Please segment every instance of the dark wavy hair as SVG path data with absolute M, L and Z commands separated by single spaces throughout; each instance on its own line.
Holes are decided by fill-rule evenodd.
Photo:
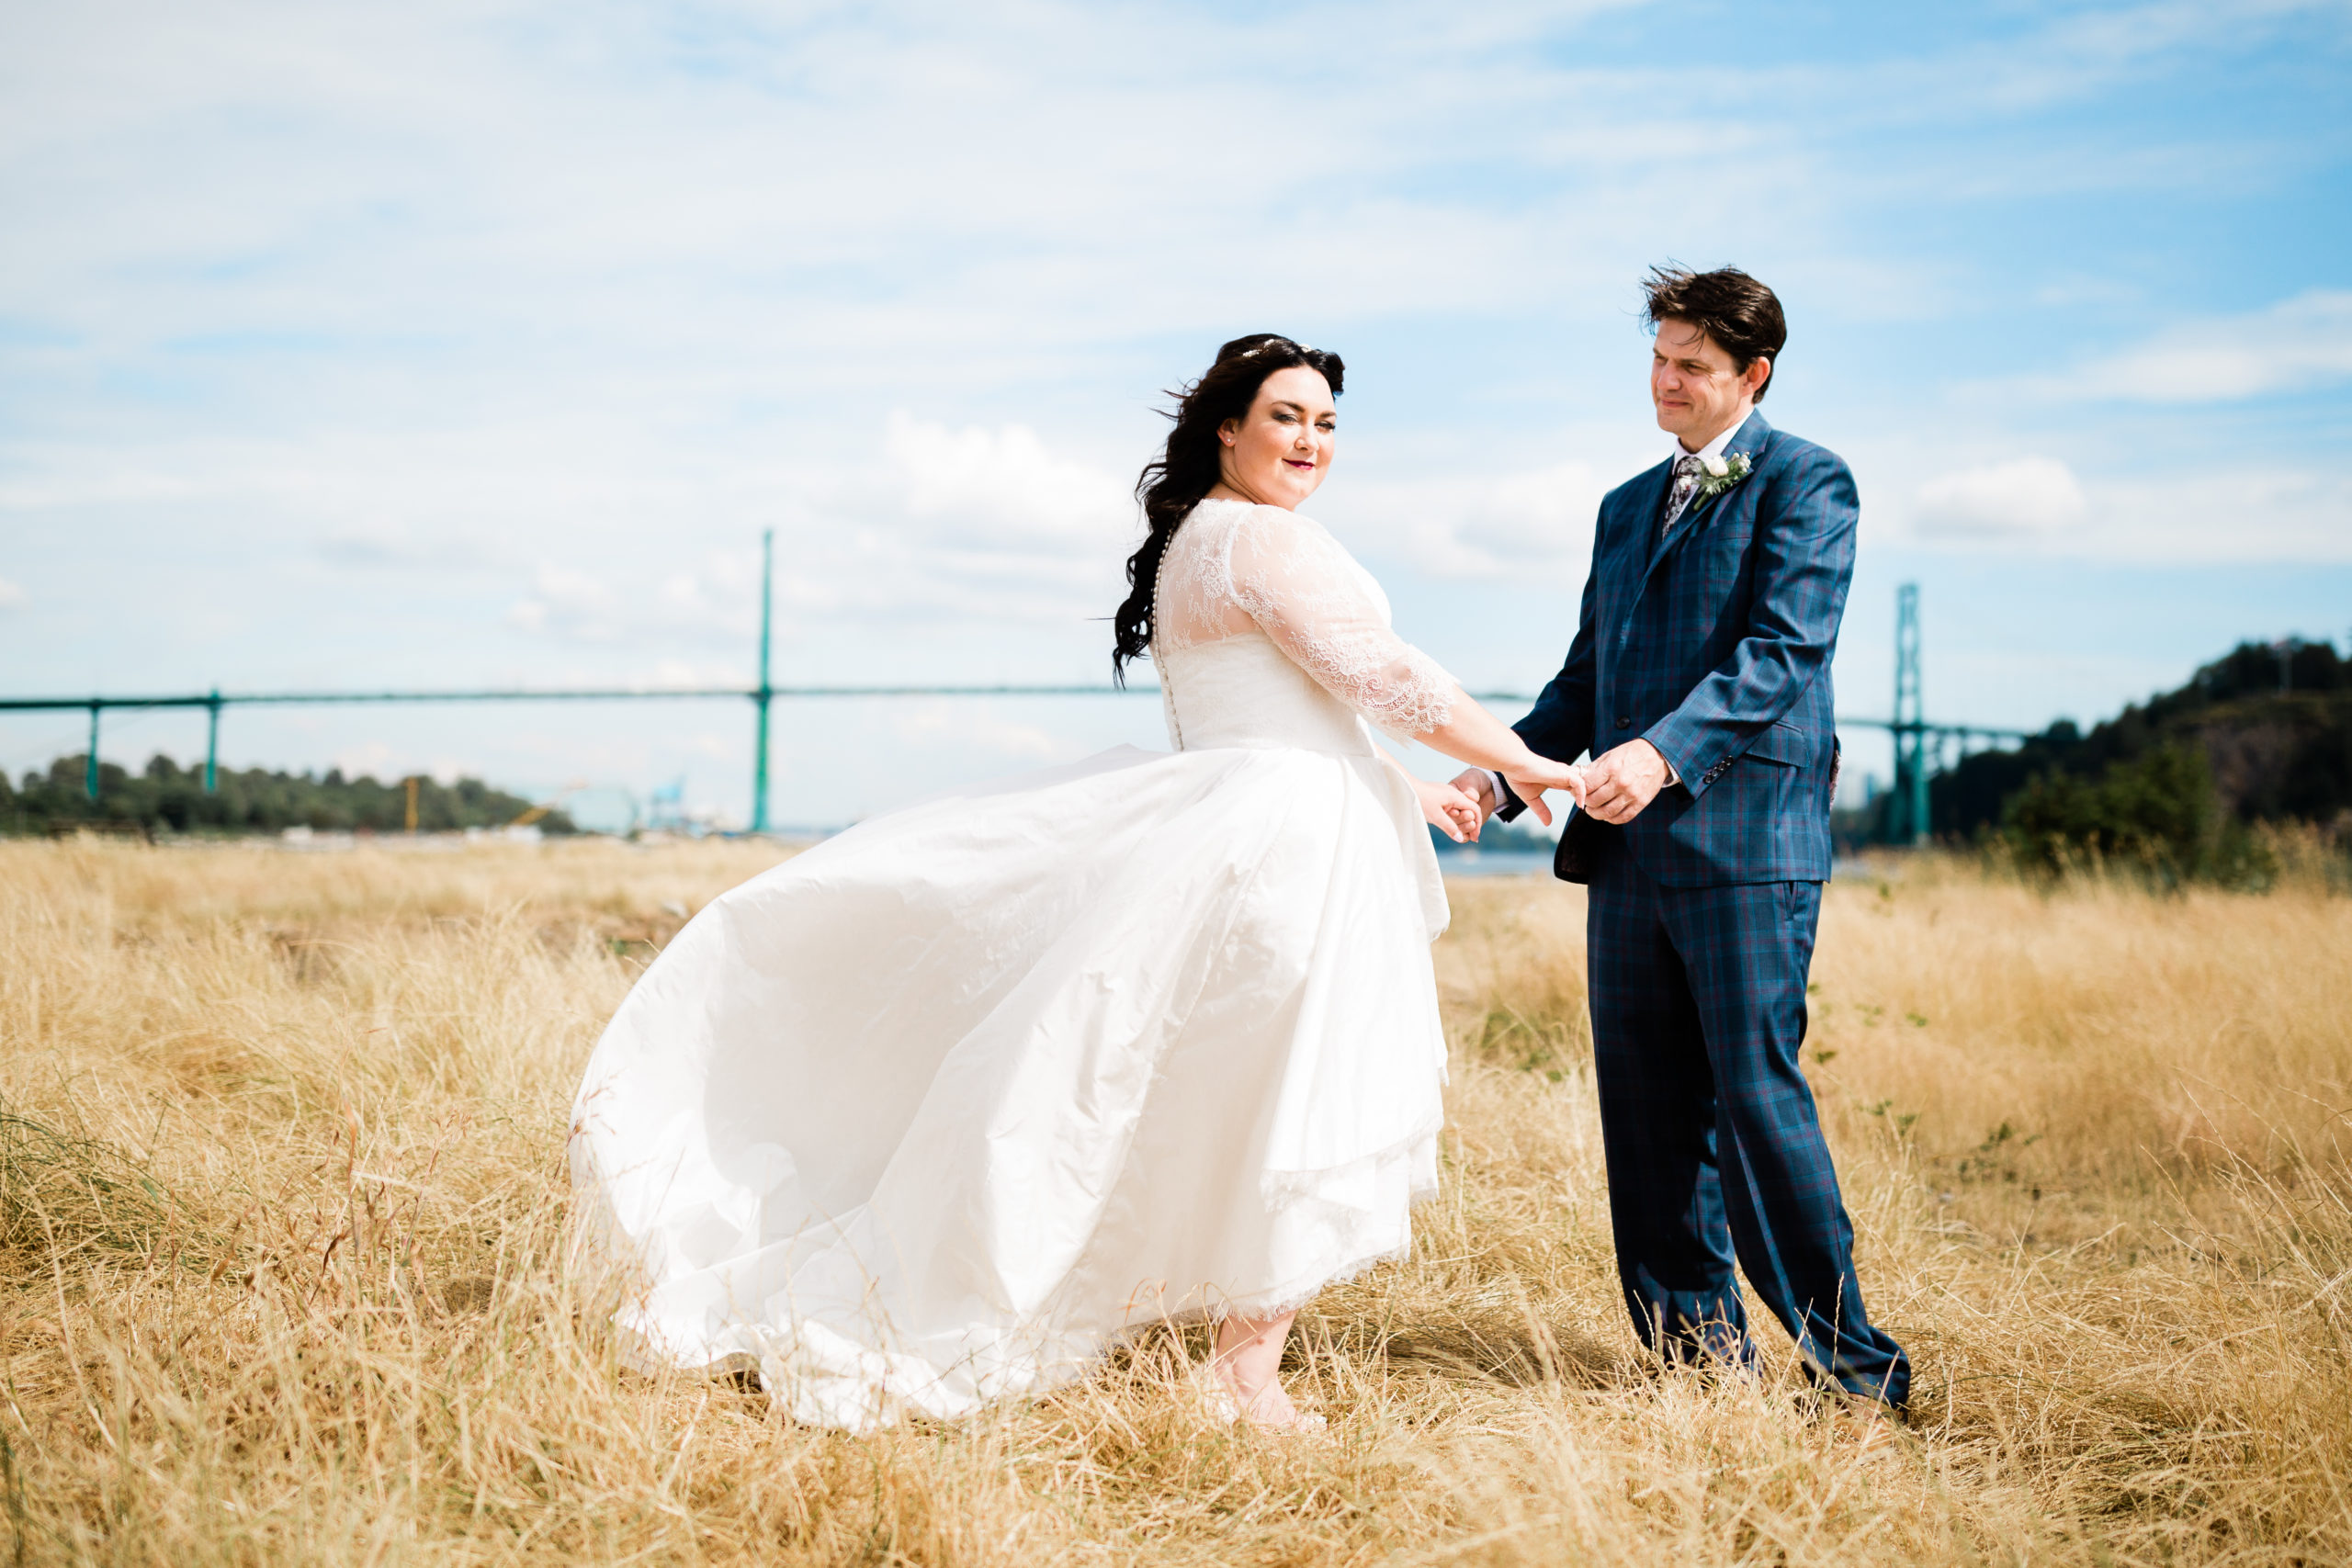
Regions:
M 1123 686 L 1125 664 L 1147 654 L 1155 628 L 1155 586 L 1159 568 L 1175 531 L 1222 476 L 1220 424 L 1245 417 L 1264 380 L 1277 371 L 1304 365 L 1322 374 L 1335 398 L 1343 390 L 1344 364 L 1340 355 L 1310 347 L 1279 334 L 1255 333 L 1224 344 L 1208 371 L 1182 389 L 1169 392 L 1176 406 L 1166 413 L 1172 424 L 1160 456 L 1143 468 L 1135 489 L 1147 525 L 1146 538 L 1125 565 L 1130 592 L 1114 615 L 1114 680 Z
M 1759 356 L 1770 361 L 1766 379 L 1753 399 L 1759 405 L 1767 395 L 1787 338 L 1785 316 L 1772 289 L 1736 267 L 1724 267 L 1702 273 L 1671 264 L 1653 269 L 1644 281 L 1645 320 L 1653 330 L 1668 319 L 1685 322 L 1706 333 L 1734 359 L 1737 371 L 1744 375 Z

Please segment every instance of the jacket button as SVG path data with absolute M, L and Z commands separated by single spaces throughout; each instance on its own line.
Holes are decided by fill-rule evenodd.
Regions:
M 1615 722 L 1615 728 L 1620 731 L 1631 728 L 1631 718 L 1626 716 L 1619 716 Z

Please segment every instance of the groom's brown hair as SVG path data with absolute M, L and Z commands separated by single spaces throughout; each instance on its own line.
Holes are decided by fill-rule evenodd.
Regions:
M 1666 320 L 1679 321 L 1700 329 L 1732 356 L 1738 370 L 1744 373 L 1759 356 L 1773 362 L 1754 400 L 1763 401 L 1786 339 L 1786 322 L 1781 305 L 1772 289 L 1739 269 L 1727 266 L 1702 273 L 1672 265 L 1654 268 L 1644 281 L 1645 321 L 1653 331 Z

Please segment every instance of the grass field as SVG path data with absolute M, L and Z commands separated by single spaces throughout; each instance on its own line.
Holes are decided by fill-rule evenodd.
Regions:
M 1446 1186 L 1420 1215 L 1418 1257 L 1329 1292 L 1304 1317 L 1292 1382 L 1331 1416 L 1320 1441 L 1212 1430 L 1167 1390 L 1182 1344 L 1152 1337 L 1082 1387 L 963 1425 L 854 1438 L 792 1428 L 732 1385 L 628 1374 L 562 1263 L 567 1102 L 588 1048 L 636 970 L 693 908 L 775 858 L 759 847 L 567 845 L 437 854 L 0 843 L 0 1472 L 10 1561 L 121 1562 L 1533 1563 L 2318 1563 L 2352 1558 L 2352 899 L 2310 891 L 2161 897 L 2095 884 L 2043 893 L 1952 863 L 1833 886 L 1825 911 L 1808 1064 L 1840 1159 L 1873 1314 L 1910 1346 L 1919 1371 L 1915 1430 L 1875 1448 L 1774 1385 L 1714 1385 L 1643 1364 L 1617 1305 L 1582 1008 L 1580 894 L 1549 882 L 1460 884 L 1439 967 L 1456 1051 Z

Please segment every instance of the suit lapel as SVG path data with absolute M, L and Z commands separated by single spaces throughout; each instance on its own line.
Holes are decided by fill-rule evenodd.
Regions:
M 1658 520 L 1663 513 L 1667 491 L 1671 479 L 1672 465 L 1670 458 L 1639 476 L 1627 492 L 1627 502 L 1634 513 L 1631 536 L 1623 549 L 1627 570 L 1643 573 L 1655 558 Z
M 1661 532 L 1647 559 L 1646 570 L 1653 571 L 1676 545 L 1699 529 L 1711 517 L 1725 496 L 1720 493 L 1714 497 L 1694 496 L 1678 518 Z M 1724 457 L 1745 454 L 1753 464 L 1771 428 L 1759 412 L 1753 410 L 1724 449 Z M 1658 511 L 1663 512 L 1663 486 L 1658 498 Z M 1672 465 L 1670 460 L 1661 468 L 1670 474 Z
M 1617 531 L 1599 566 L 1616 605 L 1607 648 L 1611 650 L 1618 647 L 1642 596 L 1672 468 L 1670 459 L 1638 476 L 1621 492 L 1623 499 L 1613 519 L 1604 517 L 1604 535 L 1613 526 Z M 1613 653 L 1603 655 L 1613 662 Z

